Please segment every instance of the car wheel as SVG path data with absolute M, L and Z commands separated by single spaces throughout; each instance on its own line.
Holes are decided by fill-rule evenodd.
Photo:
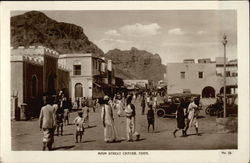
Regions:
M 163 117 L 165 113 L 164 110 L 158 110 L 157 113 L 158 118 L 159 117 Z
M 205 109 L 205 112 L 208 116 L 210 113 L 210 107 L 208 107 Z

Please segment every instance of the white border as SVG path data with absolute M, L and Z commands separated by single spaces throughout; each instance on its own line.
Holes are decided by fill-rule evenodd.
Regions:
M 68 2 L 2 2 L 1 5 L 1 85 L 1 161 L 6 162 L 198 162 L 249 162 L 249 37 L 249 19 L 248 14 L 249 10 L 247 1 L 241 1 L 237 2 L 231 1 L 225 2 L 207 1 L 203 2 L 193 1 L 170 2 L 156 1 L 157 2 L 149 1 L 122 1 L 118 2 L 102 1 Z M 123 155 L 119 156 L 103 156 L 97 155 L 97 151 L 70 151 L 64 152 L 60 151 L 46 152 L 39 152 L 35 151 L 29 152 L 15 152 L 11 151 L 10 120 L 10 46 L 10 30 L 9 26 L 10 20 L 10 11 L 13 10 L 202 10 L 205 9 L 233 9 L 237 10 L 237 20 L 238 24 L 237 28 L 238 44 L 238 75 L 239 109 L 238 150 L 231 150 L 233 155 L 222 155 L 220 150 L 191 150 L 185 151 L 181 150 L 149 151 L 150 155 L 136 156 L 127 156 Z

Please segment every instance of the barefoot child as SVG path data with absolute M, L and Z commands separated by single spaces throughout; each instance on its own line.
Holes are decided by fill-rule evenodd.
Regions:
M 76 143 L 78 143 L 78 138 L 80 135 L 80 142 L 82 142 L 82 136 L 84 132 L 84 123 L 85 121 L 83 117 L 83 112 L 78 112 L 78 116 L 75 118 L 74 122 L 76 126 Z

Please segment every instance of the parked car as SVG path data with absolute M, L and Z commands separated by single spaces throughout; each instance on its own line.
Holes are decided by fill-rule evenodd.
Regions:
M 186 108 L 187 108 L 191 101 L 195 98 L 200 98 L 200 96 L 199 94 L 187 93 L 176 93 L 172 94 L 168 94 L 167 98 L 165 100 L 164 98 L 164 103 L 159 103 L 159 104 L 155 110 L 158 117 L 164 117 L 166 115 L 171 116 L 175 116 L 176 114 L 177 107 L 180 103 L 180 99 L 183 98 L 185 102 Z
M 217 99 L 216 103 L 210 105 L 206 108 L 205 112 L 211 116 L 214 116 L 223 117 L 224 113 L 223 102 L 223 94 L 219 94 L 218 96 L 217 94 Z M 238 112 L 238 104 L 237 99 L 238 101 L 238 95 L 236 94 L 226 94 L 226 116 L 237 116 Z

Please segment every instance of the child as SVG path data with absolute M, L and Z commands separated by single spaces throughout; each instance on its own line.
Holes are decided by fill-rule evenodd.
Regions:
M 61 128 L 61 137 L 63 134 L 63 115 L 61 110 L 59 108 L 56 112 L 56 122 L 57 136 L 59 136 L 59 131 Z
M 154 119 L 155 121 L 154 116 L 154 110 L 152 109 L 152 105 L 149 105 L 150 110 L 149 108 L 147 115 L 148 125 L 148 131 L 149 133 L 149 128 L 151 124 L 153 127 L 153 132 L 154 130 Z
M 80 142 L 82 142 L 82 136 L 84 132 L 84 125 L 83 125 L 85 121 L 83 117 L 83 112 L 78 112 L 78 116 L 75 118 L 74 123 L 76 126 L 76 143 L 78 143 L 78 138 L 80 135 Z

